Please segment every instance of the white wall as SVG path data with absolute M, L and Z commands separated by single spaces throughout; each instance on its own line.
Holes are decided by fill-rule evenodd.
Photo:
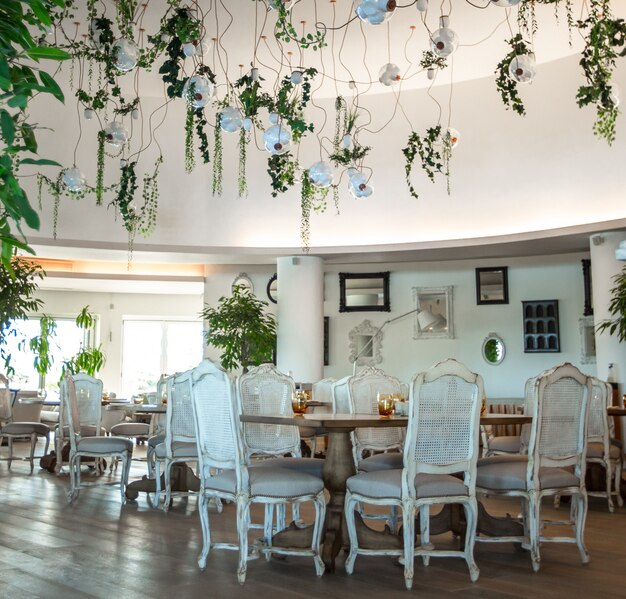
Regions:
M 348 362 L 349 331 L 367 318 L 378 327 L 385 321 L 413 309 L 411 287 L 453 286 L 453 307 L 455 339 L 413 339 L 413 317 L 409 316 L 386 327 L 383 333 L 381 368 L 407 382 L 414 374 L 447 357 L 454 357 L 484 376 L 487 397 L 521 397 L 526 379 L 549 367 L 565 361 L 571 362 L 589 374 L 596 374 L 595 364 L 581 364 L 578 320 L 582 315 L 584 299 L 581 261 L 589 254 L 569 254 L 554 256 L 492 260 L 355 265 L 326 265 L 324 314 L 330 317 L 330 365 L 325 368 L 325 376 L 341 377 L 352 372 L 352 365 Z M 339 271 L 375 272 L 390 269 L 391 312 L 369 312 L 339 313 Z M 561 352 L 528 354 L 523 352 L 522 300 L 537 300 L 559 299 Z M 274 268 L 255 266 L 206 267 L 205 301 L 215 306 L 219 297 L 228 293 L 233 280 L 243 270 L 252 278 L 257 296 L 266 299 L 265 288 Z M 509 288 L 509 305 L 477 305 L 475 291 L 475 267 L 508 266 Z M 488 365 L 480 355 L 483 341 L 489 332 L 499 333 L 506 345 L 506 357 L 499 366 Z M 218 354 L 209 348 L 207 356 L 217 358 Z M 275 306 L 271 304 L 270 310 L 275 313 Z
M 93 293 L 66 291 L 39 290 L 38 296 L 44 301 L 43 311 L 54 316 L 75 316 L 84 306 L 89 305 L 91 311 L 100 317 L 100 336 L 103 350 L 106 356 L 106 363 L 99 376 L 103 381 L 105 390 L 119 392 L 121 388 L 121 367 L 122 319 L 127 316 L 141 316 L 197 318 L 202 306 L 202 296 L 174 295 L 162 295 Z

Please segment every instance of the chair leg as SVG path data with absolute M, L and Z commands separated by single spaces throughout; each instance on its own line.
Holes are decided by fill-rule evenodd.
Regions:
M 80 485 L 80 454 L 74 454 L 70 456 L 69 468 L 70 474 L 70 489 L 68 499 L 70 503 L 78 497 Z
M 622 507 L 624 504 L 621 494 L 622 465 L 621 454 L 617 461 L 616 459 L 615 466 L 614 478 L 615 484 L 615 491 L 616 499 L 618 507 Z
M 122 459 L 122 471 L 120 484 L 122 505 L 126 503 L 126 497 L 125 493 L 128 482 L 129 475 L 131 462 L 132 458 L 132 454 L 126 452 Z
M 402 508 L 403 510 L 403 529 L 404 551 L 404 573 L 405 583 L 407 590 L 411 590 L 413 584 L 414 570 L 415 546 L 415 506 L 412 501 L 408 500 L 403 502 Z
M 248 550 L 249 509 L 249 498 L 244 495 L 238 495 L 236 500 L 237 504 L 237 527 L 239 542 L 239 555 L 237 576 L 239 584 L 244 584 L 247 572 Z
M 151 478 L 150 479 L 154 478 L 154 448 L 150 446 L 148 446 L 147 454 L 147 458 L 148 478 Z
M 33 432 L 30 436 L 30 452 L 29 456 L 30 466 L 30 472 L 32 475 L 34 468 L 34 459 L 35 449 L 37 441 L 37 434 Z
M 530 520 L 529 524 L 530 542 L 530 549 L 533 571 L 538 572 L 540 568 L 540 559 L 539 540 L 541 532 L 541 500 L 539 495 L 536 491 L 529 493 L 529 502 L 528 509 Z
M 62 453 L 63 443 L 62 432 L 59 428 L 55 438 L 55 443 L 56 459 L 55 472 L 57 475 L 61 473 L 62 467 Z
M 586 490 L 582 489 L 576 496 L 572 497 L 572 501 L 576 501 L 577 505 L 575 525 L 576 543 L 579 549 L 582 562 L 585 564 L 589 562 L 589 554 L 584 543 L 584 530 L 588 506 Z
M 202 492 L 199 496 L 199 503 L 198 503 L 203 541 L 202 549 L 198 561 L 198 565 L 201 571 L 205 571 L 207 558 L 210 550 L 211 540 L 210 536 L 209 515 L 208 506 L 209 508 L 209 499 Z
M 161 492 L 161 461 L 156 459 L 155 464 L 155 480 L 156 482 L 155 487 L 155 491 L 157 507 L 160 500 Z
M 322 531 L 325 520 L 326 505 L 323 493 L 322 491 L 314 500 L 315 514 L 315 520 L 311 548 L 314 552 L 314 562 L 317 576 L 319 577 L 323 575 L 325 571 L 325 565 L 320 555 L 321 549 L 320 551 Z
M 352 574 L 354 569 L 354 565 L 358 552 L 358 540 L 355 521 L 355 511 L 358 501 L 355 501 L 351 493 L 347 490 L 346 494 L 344 506 L 345 519 L 349 538 L 349 552 L 345 562 L 345 569 L 348 574 Z
M 612 496 L 613 478 L 613 471 L 611 461 L 607 458 L 604 462 L 605 471 L 606 489 L 606 493 L 609 512 L 612 513 L 614 512 L 614 505 Z
M 166 513 L 169 509 L 171 500 L 171 470 L 172 462 L 166 459 L 165 464 L 165 473 L 164 471 L 165 479 L 165 497 L 163 509 Z
M 13 459 L 13 439 L 12 437 L 8 437 L 8 448 L 9 452 L 8 459 L 8 470 L 9 468 L 10 470 Z
M 468 502 L 463 504 L 465 512 L 466 520 L 465 554 L 465 559 L 469 569 L 471 581 L 475 582 L 478 580 L 480 572 L 474 557 L 474 550 L 476 534 L 477 516 L 477 502 L 475 497 L 472 497 Z
M 430 522 L 429 507 L 427 504 L 420 506 L 420 546 L 425 549 L 430 549 L 430 530 L 429 526 Z M 430 555 L 423 555 L 422 559 L 424 566 L 429 566 Z
M 47 455 L 49 450 L 50 442 L 50 436 L 49 431 L 45 436 L 45 444 L 44 455 Z

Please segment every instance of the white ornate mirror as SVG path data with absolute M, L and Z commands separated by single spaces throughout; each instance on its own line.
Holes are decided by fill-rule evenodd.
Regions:
M 381 350 L 382 346 L 382 334 L 378 327 L 373 326 L 369 320 L 365 320 L 349 332 L 349 346 L 350 352 L 349 361 L 352 363 L 356 362 L 357 366 L 366 365 L 375 365 L 382 362 Z
M 506 351 L 504 342 L 500 336 L 495 333 L 489 333 L 483 342 L 481 353 L 486 362 L 492 365 L 499 365 L 504 359 Z
M 251 279 L 247 274 L 242 272 L 237 275 L 234 280 L 232 284 L 232 288 L 238 286 L 243 288 L 249 290 L 250 293 L 254 293 L 254 287 L 253 283 Z

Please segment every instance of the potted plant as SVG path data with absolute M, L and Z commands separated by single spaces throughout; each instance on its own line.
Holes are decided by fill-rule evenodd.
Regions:
M 95 377 L 105 363 L 106 357 L 102 350 L 100 345 L 96 347 L 86 347 L 82 344 L 77 354 L 68 360 L 64 361 L 62 369 L 61 379 L 68 370 L 72 375 L 82 372 Z M 76 317 L 75 321 L 78 327 L 85 331 L 88 331 L 93 328 L 96 322 L 95 316 L 89 312 L 89 306 L 85 306 Z
M 602 332 L 608 329 L 609 335 L 616 335 L 621 343 L 626 341 L 626 265 L 620 273 L 614 277 L 615 285 L 611 291 L 611 300 L 609 306 L 609 313 L 613 318 L 602 321 L 598 326 L 598 331 Z
M 248 289 L 235 284 L 231 297 L 220 296 L 217 307 L 206 306 L 200 314 L 207 324 L 206 341 L 208 345 L 222 350 L 221 365 L 225 370 L 234 370 L 241 367 L 245 373 L 250 365 L 257 365 L 272 360 L 276 344 L 276 324 L 274 315 L 267 312 L 268 303 L 259 299 Z

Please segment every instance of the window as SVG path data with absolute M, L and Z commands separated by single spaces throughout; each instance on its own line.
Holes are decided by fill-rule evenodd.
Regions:
M 12 332 L 7 335 L 7 353 L 11 353 L 11 364 L 16 372 L 11 376 L 12 386 L 30 390 L 40 388 L 39 376 L 34 367 L 34 354 L 28 346 L 29 340 L 40 333 L 39 317 L 32 317 L 27 320 L 14 322 L 12 326 Z M 84 331 L 77 326 L 74 318 L 60 317 L 54 317 L 57 325 L 55 334 L 51 341 L 52 366 L 43 383 L 46 390 L 54 394 L 58 393 L 58 388 L 63 362 L 73 357 L 79 350 L 83 343 L 87 344 L 90 331 L 86 336 Z
M 122 361 L 122 393 L 124 397 L 129 397 L 138 393 L 154 391 L 162 373 L 170 374 L 187 370 L 195 366 L 202 360 L 204 341 L 202 321 L 166 320 L 123 319 Z

